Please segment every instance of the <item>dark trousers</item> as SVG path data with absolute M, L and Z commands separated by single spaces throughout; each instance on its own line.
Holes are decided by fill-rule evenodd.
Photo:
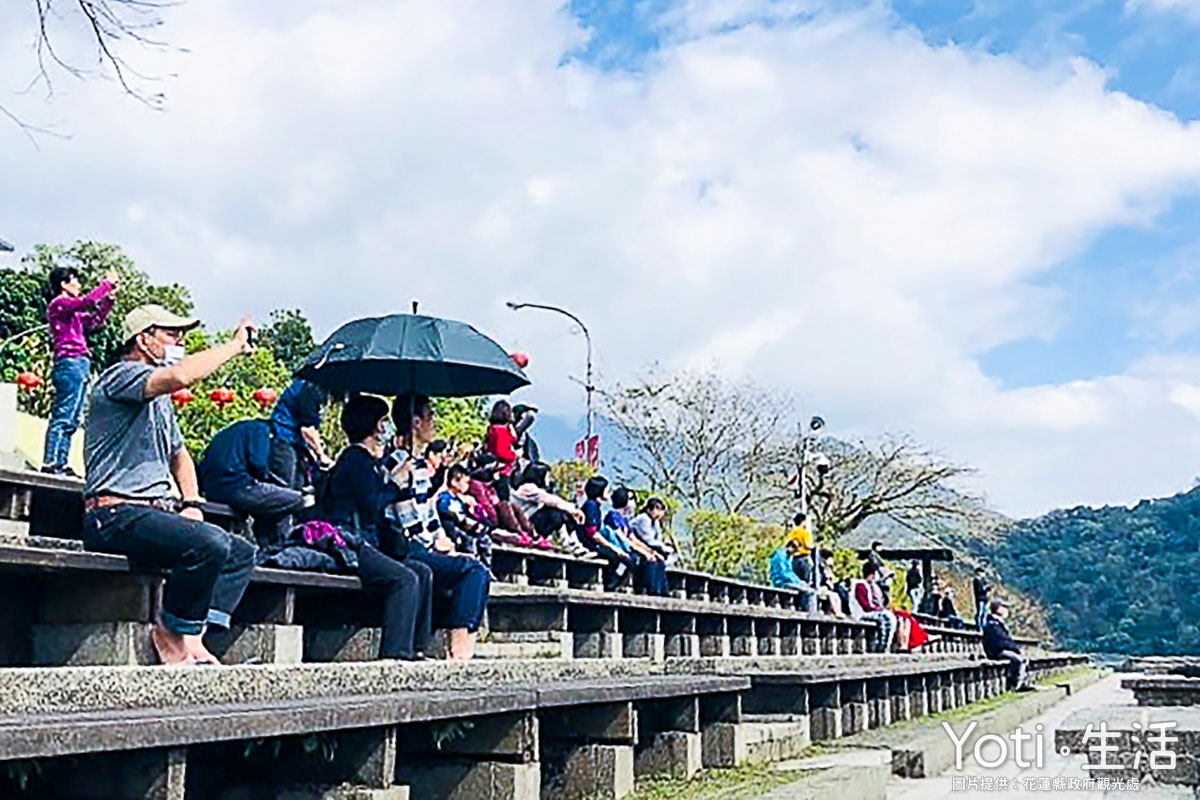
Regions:
M 425 564 L 432 570 L 434 589 L 439 597 L 448 592 L 450 599 L 448 606 L 439 617 L 445 621 L 445 627 L 452 629 L 464 628 L 473 633 L 479 629 L 487 602 L 490 583 L 490 578 L 486 567 L 476 559 L 460 555 L 448 555 L 432 551 L 414 539 L 410 546 L 409 559 Z
M 55 395 L 45 439 L 43 463 L 44 468 L 62 469 L 67 465 L 72 437 L 77 430 L 85 401 L 88 378 L 92 362 L 86 357 L 75 357 L 56 360 L 52 372 L 52 379 Z
M 431 634 L 433 571 L 423 563 L 408 561 L 402 563 L 385 555 L 368 543 L 363 543 L 358 552 L 358 574 L 366 590 L 384 595 L 384 619 L 380 657 L 385 659 L 408 658 L 426 649 Z
M 659 596 L 667 596 L 669 592 L 665 561 L 649 561 L 639 556 L 640 565 L 637 570 L 638 582 L 638 587 L 643 593 Z
M 529 521 L 539 537 L 549 537 L 565 525 L 574 529 L 574 520 L 563 510 L 546 506 L 542 506 L 529 516 Z
M 241 599 L 254 568 L 255 546 L 209 523 L 193 521 L 178 514 L 130 504 L 110 506 L 86 513 L 81 536 L 88 550 L 126 555 L 134 566 L 168 570 L 160 617 L 164 625 L 173 632 L 191 635 L 202 633 L 205 623 L 228 629 L 233 611 Z
M 283 479 L 289 488 L 300 489 L 308 483 L 310 459 L 303 441 L 290 442 L 283 439 L 278 434 L 272 437 L 268 460 L 268 467 L 273 474 Z
M 254 535 L 261 548 L 284 543 L 290 536 L 294 513 L 303 508 L 303 495 L 300 491 L 248 478 L 244 485 L 228 491 L 220 487 L 206 488 L 207 498 L 230 505 L 239 512 L 249 514 L 253 520 Z

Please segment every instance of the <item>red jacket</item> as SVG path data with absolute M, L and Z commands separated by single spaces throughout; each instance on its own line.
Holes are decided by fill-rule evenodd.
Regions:
M 505 424 L 494 424 L 489 427 L 485 439 L 485 451 L 494 456 L 504 465 L 499 474 L 507 475 L 511 473 L 514 464 L 518 457 L 515 447 L 517 439 L 516 434 L 511 425 Z

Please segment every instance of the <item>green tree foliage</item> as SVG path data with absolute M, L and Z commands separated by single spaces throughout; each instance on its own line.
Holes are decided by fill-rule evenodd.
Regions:
M 86 291 L 90 291 L 108 270 L 117 271 L 121 280 L 121 286 L 108 324 L 88 335 L 95 371 L 112 362 L 120 345 L 120 321 L 130 309 L 146 303 L 157 303 L 181 314 L 191 314 L 193 306 L 188 290 L 182 286 L 154 284 L 117 245 L 78 240 L 70 246 L 37 245 L 18 268 L 0 269 L 0 342 L 25 331 L 45 325 L 49 274 L 57 266 L 72 268 L 79 272 Z M 31 371 L 41 376 L 45 382 L 38 391 L 22 397 L 22 409 L 41 416 L 48 416 L 51 399 L 50 374 L 52 363 L 48 335 L 42 330 L 6 346 L 0 353 L 0 379 L 11 382 L 20 371 Z
M 1006 582 L 1039 601 L 1046 610 L 1050 627 L 1061 646 L 1083 650 L 1133 654 L 1200 654 L 1200 595 L 1194 587 L 1200 572 L 1200 487 L 1184 494 L 1140 503 L 1136 507 L 1074 508 L 1017 523 L 994 538 L 963 540 L 962 544 L 990 561 Z
M 746 515 L 710 510 L 697 510 L 688 514 L 686 522 L 690 535 L 693 552 L 693 565 L 696 569 L 720 575 L 750 580 L 766 581 L 769 575 L 769 557 L 783 543 L 786 533 L 781 526 L 759 522 Z
M 185 286 L 156 284 L 116 245 L 80 240 L 69 246 L 37 245 L 17 269 L 0 269 L 0 340 L 45 323 L 49 272 L 60 265 L 78 270 L 87 291 L 96 285 L 104 273 L 112 269 L 120 275 L 121 285 L 109 323 L 88 336 L 96 372 L 113 361 L 121 344 L 120 321 L 131 308 L 154 302 L 180 314 L 192 314 L 194 305 Z M 213 375 L 190 388 L 194 400 L 176 409 L 189 449 L 199 456 L 214 433 L 236 420 L 269 414 L 252 397 L 258 388 L 270 388 L 280 395 L 289 383 L 294 364 L 301 363 L 313 347 L 312 330 L 300 310 L 273 312 L 270 325 L 264 329 L 260 347 L 253 355 L 234 359 Z M 21 399 L 24 410 L 47 417 L 52 396 L 50 385 L 51 354 L 45 333 L 23 339 L 0 352 L 0 377 L 11 382 L 19 371 L 30 370 L 44 377 L 43 387 Z M 202 328 L 191 333 L 185 343 L 191 353 L 227 338 L 228 331 L 215 335 Z M 210 397 L 212 390 L 225 387 L 234 393 L 234 401 L 222 409 Z
M 550 464 L 550 481 L 554 492 L 564 499 L 574 502 L 582 491 L 585 482 L 596 474 L 596 470 L 585 462 L 570 460 L 564 460 Z
M 262 329 L 260 340 L 262 346 L 272 351 L 277 359 L 291 372 L 298 370 L 316 347 L 311 327 L 304 315 L 299 309 L 289 309 L 272 311 L 269 325 Z
M 486 409 L 488 397 L 472 397 L 470 398 L 435 398 L 433 402 L 436 422 L 436 434 L 439 438 L 447 440 L 459 452 L 468 452 L 482 442 L 487 429 Z
M 211 376 L 189 388 L 194 400 L 182 406 L 177 405 L 177 415 L 189 450 L 197 456 L 202 453 L 213 436 L 223 428 L 237 420 L 268 416 L 272 408 L 259 405 L 252 397 L 259 388 L 270 388 L 280 396 L 290 381 L 290 371 L 269 347 L 262 346 L 251 355 L 234 358 Z M 200 351 L 226 339 L 232 334 L 228 330 L 214 336 L 201 328 L 189 334 L 186 343 L 189 353 Z M 222 407 L 210 397 L 212 392 L 222 388 L 230 390 L 234 397 L 233 402 Z

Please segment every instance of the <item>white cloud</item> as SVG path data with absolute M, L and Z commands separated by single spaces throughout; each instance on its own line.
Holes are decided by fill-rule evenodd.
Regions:
M 584 346 L 561 317 L 503 309 L 507 298 L 564 304 L 589 322 L 605 378 L 624 379 L 651 361 L 680 365 L 709 362 L 796 390 L 840 432 L 908 431 L 981 468 L 980 484 L 1004 510 L 1031 513 L 1059 504 L 1126 500 L 1188 486 L 1200 432 L 1185 385 L 1200 385 L 1200 367 L 1169 374 L 1147 362 L 1124 376 L 1008 391 L 982 373 L 976 360 L 990 347 L 1027 336 L 1050 336 L 1059 320 L 1059 295 L 1030 281 L 1113 225 L 1149 225 L 1174 197 L 1195 190 L 1200 173 L 1200 129 L 1107 88 L 1104 69 L 1079 59 L 1033 68 L 1013 58 L 927 45 L 913 31 L 897 30 L 879 8 L 836 16 L 811 3 L 778 7 L 771 25 L 756 25 L 754 1 L 692 4 L 664 19 L 668 42 L 639 74 L 603 73 L 561 59 L 588 38 L 558 2 L 357 3 L 333 15 L 310 4 L 282 4 L 251 16 L 231 0 L 170 8 L 170 32 L 190 53 L 164 55 L 171 110 L 153 115 L 98 85 L 69 86 L 52 107 L 76 135 L 32 150 L 13 129 L 0 127 L 0 173 L 6 177 L 0 216 L 21 244 L 89 237 L 120 241 L 156 276 L 192 285 L 206 317 L 225 324 L 243 308 L 303 307 L 324 331 L 348 317 L 406 308 L 415 297 L 428 312 L 469 319 L 533 358 L 534 391 L 551 412 L 575 408 Z M 21 74 L 28 50 L 0 48 L 0 75 Z M 42 113 L 31 98 L 14 98 L 18 112 Z M 11 11 L 0 11 L 0 31 L 15 29 Z
M 1200 20 L 1200 0 L 1126 0 L 1126 8 L 1132 11 L 1145 9 L 1160 12 L 1181 12 Z

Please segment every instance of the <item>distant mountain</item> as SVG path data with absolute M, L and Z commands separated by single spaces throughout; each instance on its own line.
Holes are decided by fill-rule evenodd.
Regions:
M 1140 502 L 1136 507 L 1077 508 L 1055 511 L 1038 518 L 1016 522 L 987 539 L 956 535 L 956 544 L 987 560 L 1004 581 L 1041 603 L 1059 646 L 1080 650 L 1130 654 L 1200 654 L 1200 487 L 1176 496 Z

